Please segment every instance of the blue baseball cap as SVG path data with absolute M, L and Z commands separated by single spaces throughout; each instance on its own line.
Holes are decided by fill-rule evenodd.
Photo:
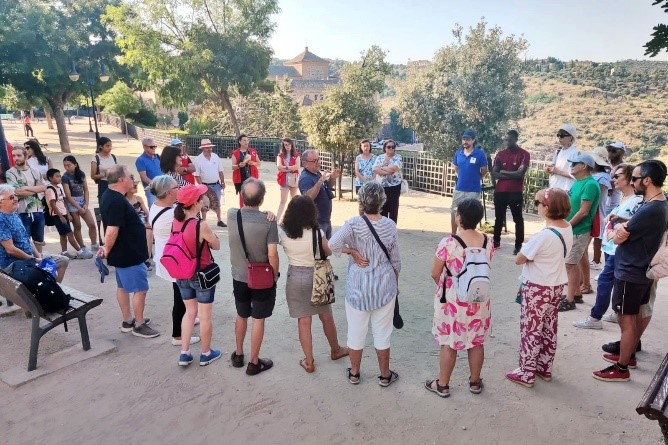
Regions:
M 175 138 L 170 141 L 170 145 L 174 146 L 178 145 L 182 145 L 183 143 L 180 139 L 176 138 Z
M 474 139 L 476 138 L 476 134 L 475 133 L 472 129 L 468 129 L 464 131 L 462 135 L 462 138 L 467 138 Z
M 591 168 L 595 167 L 596 163 L 593 157 L 589 154 L 583 153 L 581 153 L 568 160 L 568 162 L 573 163 L 583 163 Z
M 94 261 L 99 273 L 100 273 L 100 282 L 103 283 L 106 275 L 109 275 L 109 270 L 107 266 L 105 265 L 103 259 L 98 256 L 96 256 Z

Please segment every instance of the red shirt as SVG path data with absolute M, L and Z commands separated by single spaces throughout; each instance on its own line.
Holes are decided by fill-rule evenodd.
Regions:
M 530 153 L 518 146 L 517 148 L 513 149 L 506 148 L 498 153 L 495 158 L 493 163 L 494 167 L 500 167 L 500 170 L 511 171 L 517 171 L 524 166 L 528 167 L 530 162 Z M 495 192 L 522 192 L 523 188 L 524 178 L 518 179 L 498 179 L 495 188 Z
M 191 172 L 187 173 L 183 173 L 181 174 L 182 178 L 190 184 L 195 184 L 194 174 Z M 181 158 L 181 167 L 185 168 L 192 164 L 192 162 L 190 159 L 188 155 L 182 155 Z

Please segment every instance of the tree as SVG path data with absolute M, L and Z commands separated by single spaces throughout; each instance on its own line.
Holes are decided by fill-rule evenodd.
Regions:
M 650 57 L 654 57 L 664 50 L 668 51 L 668 25 L 664 24 L 659 24 L 653 27 L 652 39 L 643 46 L 646 48 L 645 55 L 649 55 Z M 668 0 L 655 0 L 651 5 L 659 5 L 663 9 L 665 13 L 668 13 Z
M 491 149 L 499 147 L 510 123 L 522 117 L 524 113 L 524 86 L 521 77 L 521 61 L 518 55 L 527 48 L 526 40 L 512 36 L 504 37 L 501 29 L 497 26 L 488 30 L 485 22 L 481 21 L 464 36 L 462 26 L 457 26 L 453 31 L 456 42 L 438 51 L 432 64 L 427 68 L 409 71 L 406 82 L 400 85 L 399 104 L 403 124 L 413 129 L 426 144 L 427 149 L 437 157 L 446 160 L 451 158 L 455 147 L 459 145 L 461 132 L 468 127 L 476 130 L 478 143 Z
M 108 111 L 122 117 L 124 123 L 126 117 L 130 114 L 137 113 L 141 107 L 141 101 L 125 83 L 118 80 L 114 86 L 99 96 L 98 101 L 99 104 L 105 107 L 106 111 Z M 126 128 L 124 126 L 123 131 L 127 134 Z
M 389 117 L 390 121 L 389 126 L 389 133 L 391 138 L 399 142 L 408 143 L 412 142 L 412 130 L 401 125 L 400 114 L 398 110 L 394 108 L 390 109 Z
M 70 152 L 63 108 L 70 99 L 81 94 L 88 94 L 89 85 L 85 81 L 73 82 L 68 77 L 73 61 L 77 63 L 77 67 L 84 79 L 95 70 L 99 76 L 99 61 L 105 61 L 112 74 L 117 72 L 114 60 L 118 52 L 110 33 L 100 22 L 100 16 L 106 6 L 119 0 L 80 0 L 67 2 L 39 0 L 4 0 L 0 6 L 0 83 L 10 84 L 34 105 L 45 100 L 55 117 L 62 152 Z M 94 82 L 91 88 L 99 93 L 100 82 Z
M 357 145 L 360 139 L 376 133 L 381 125 L 381 111 L 376 98 L 385 88 L 385 78 L 390 72 L 390 66 L 385 60 L 385 52 L 376 46 L 374 46 L 364 52 L 360 61 L 347 64 L 341 69 L 341 83 L 327 88 L 324 100 L 302 110 L 302 122 L 311 145 L 323 150 L 338 154 L 349 152 Z
M 275 26 L 269 18 L 278 11 L 277 0 L 216 0 L 184 2 L 180 0 L 144 0 L 136 3 L 112 6 L 107 9 L 106 19 L 118 32 L 117 44 L 122 48 L 122 62 L 134 67 L 140 67 L 147 75 L 145 83 L 157 90 L 162 100 L 173 105 L 185 106 L 192 102 L 201 103 L 206 99 L 213 99 L 219 102 L 227 113 L 236 134 L 241 134 L 231 99 L 231 91 L 235 90 L 242 95 L 248 95 L 266 78 L 272 51 L 268 44 L 268 39 Z

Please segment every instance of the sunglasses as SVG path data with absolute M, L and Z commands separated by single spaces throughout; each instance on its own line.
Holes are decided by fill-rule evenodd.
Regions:
M 306 160 L 303 162 L 315 162 L 313 163 L 318 162 L 320 161 L 319 157 L 318 159 L 312 160 Z
M 646 176 L 642 176 L 636 177 L 637 176 L 632 176 L 631 178 L 633 183 L 634 182 L 635 182 L 640 179 L 642 180 L 642 179 L 646 178 Z
M 392 145 L 388 145 L 387 147 L 386 145 L 386 149 L 396 149 L 396 146 Z
M 557 133 L 557 135 L 555 135 L 559 138 L 562 138 L 570 136 L 570 134 L 566 133 Z
M 542 201 L 538 200 L 534 200 L 534 206 L 537 207 L 538 207 L 538 206 L 543 204 Z
M 156 149 L 157 147 L 156 145 L 152 145 L 148 146 L 149 145 L 145 146 L 152 149 Z
M 624 177 L 624 175 L 620 174 L 615 174 L 617 175 L 613 175 L 613 179 L 619 179 Z

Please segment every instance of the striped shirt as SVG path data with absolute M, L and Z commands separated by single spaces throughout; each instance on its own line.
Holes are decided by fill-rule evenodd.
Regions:
M 369 265 L 363 268 L 357 265 L 350 255 L 346 285 L 346 300 L 354 308 L 361 311 L 371 311 L 386 305 L 397 295 L 397 283 L 394 270 L 400 272 L 401 264 L 398 246 L 398 235 L 395 222 L 384 216 L 377 221 L 370 221 L 389 252 L 392 263 L 388 261 L 387 257 L 375 239 L 362 217 L 356 216 L 345 222 L 343 226 L 335 233 L 329 241 L 329 245 L 335 255 L 340 256 L 342 249 L 346 246 L 358 251 L 363 257 L 369 261 Z

